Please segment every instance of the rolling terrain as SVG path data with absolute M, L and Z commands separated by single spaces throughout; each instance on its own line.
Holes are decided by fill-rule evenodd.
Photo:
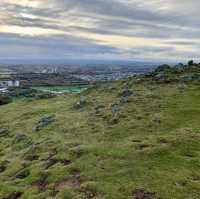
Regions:
M 0 199 L 7 199 L 101 199 L 200 199 L 200 85 L 193 71 L 186 70 L 171 74 L 170 69 L 160 73 L 145 77 L 137 77 L 122 81 L 98 85 L 79 94 L 69 94 L 48 99 L 29 99 L 17 100 L 9 104 L 0 107 Z

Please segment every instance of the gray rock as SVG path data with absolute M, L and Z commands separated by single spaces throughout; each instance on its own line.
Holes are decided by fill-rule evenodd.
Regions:
M 74 106 L 75 109 L 80 109 L 84 107 L 87 103 L 87 102 L 84 97 L 81 97 L 80 99 Z
M 114 116 L 119 113 L 120 109 L 119 104 L 115 103 L 116 104 L 112 104 L 111 107 L 113 116 Z
M 129 97 L 121 97 L 120 102 L 122 104 L 130 102 Z
M 41 130 L 42 129 L 46 127 L 52 123 L 55 122 L 56 118 L 55 120 L 55 115 L 49 115 L 51 116 L 44 117 L 39 120 L 35 128 L 34 127 L 34 131 L 36 131 L 36 132 Z
M 100 114 L 103 110 L 105 107 L 104 105 L 100 105 L 95 107 L 95 112 L 96 114 Z

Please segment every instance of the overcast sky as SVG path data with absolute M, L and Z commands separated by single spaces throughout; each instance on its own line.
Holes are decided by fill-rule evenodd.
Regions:
M 83 58 L 104 59 L 171 59 L 177 60 L 194 59 L 200 57 L 200 1 L 196 0 L 99 0 L 0 0 L 0 59 L 15 58 L 25 59 L 58 58 L 56 59 L 71 58 L 79 59 Z

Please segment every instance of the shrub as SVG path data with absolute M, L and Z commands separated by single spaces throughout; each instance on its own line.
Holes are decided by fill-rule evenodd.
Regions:
M 158 66 L 155 70 L 156 73 L 165 72 L 171 71 L 171 67 L 169 65 L 166 64 Z
M 188 61 L 188 66 L 190 66 L 194 65 L 194 61 L 193 60 L 189 60 L 191 61 Z

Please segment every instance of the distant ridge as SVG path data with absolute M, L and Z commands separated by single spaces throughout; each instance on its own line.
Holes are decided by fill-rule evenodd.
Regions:
M 150 65 L 151 64 L 155 64 L 157 65 L 167 63 L 175 63 L 171 61 L 165 61 L 167 60 L 161 61 L 143 60 L 123 60 L 121 59 L 117 60 L 105 59 L 107 60 L 93 59 L 0 59 L 0 65 L 5 64 L 10 64 L 14 65 L 23 64 L 33 65 L 38 64 L 46 64 L 50 65 L 59 64 L 76 64 L 80 65 L 89 64 L 137 64 L 141 65 L 146 64 Z

